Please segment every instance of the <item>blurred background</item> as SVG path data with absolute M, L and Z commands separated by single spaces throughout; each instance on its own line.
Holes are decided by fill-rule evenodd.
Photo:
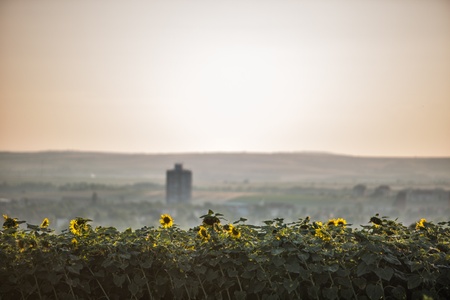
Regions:
M 335 0 L 183 1 L 78 1 L 74 2 L 2 0 L 0 6 L 0 211 L 36 224 L 48 216 L 57 229 L 66 228 L 69 219 L 77 216 L 92 218 L 96 224 L 112 225 L 120 228 L 156 225 L 160 213 L 171 213 L 180 226 L 193 226 L 209 208 L 223 213 L 233 221 L 243 216 L 257 223 L 266 218 L 282 217 L 291 220 L 309 215 L 313 218 L 343 217 L 356 224 L 364 223 L 377 212 L 411 223 L 423 217 L 439 220 L 448 218 L 450 164 L 450 2 L 446 0 Z M 166 203 L 165 175 L 178 162 L 193 173 L 192 197 L 188 203 Z

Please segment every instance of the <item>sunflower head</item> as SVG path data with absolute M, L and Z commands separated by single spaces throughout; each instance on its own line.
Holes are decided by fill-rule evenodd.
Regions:
M 41 224 L 40 227 L 42 228 L 46 228 L 48 227 L 50 223 L 48 219 L 49 218 L 44 218 L 44 219 Z
M 223 228 L 226 232 L 230 233 L 231 231 L 234 227 L 232 224 L 227 224 L 223 226 Z
M 70 221 L 69 230 L 74 234 L 80 236 L 88 232 L 90 228 L 90 225 L 86 223 L 92 220 L 77 217 L 77 218 Z
M 26 251 L 25 250 L 25 244 L 24 240 L 21 239 L 17 241 L 17 245 L 18 247 L 20 252 Z
M 160 219 L 159 221 L 163 228 L 169 228 L 173 226 L 173 218 L 168 214 L 162 214 Z
M 233 227 L 230 231 L 230 236 L 236 239 L 240 238 L 241 237 L 241 233 L 240 232 L 237 228 Z
M 323 229 L 325 228 L 319 228 L 315 229 L 315 234 L 313 234 L 317 237 L 318 237 L 324 241 L 330 241 L 331 239 L 330 235 L 326 232 L 327 231 Z
M 422 218 L 421 220 L 420 218 L 420 221 L 416 223 L 416 230 L 421 230 L 419 229 L 425 228 L 425 224 L 427 223 L 426 219 Z
M 209 240 L 211 236 L 210 235 L 207 228 L 203 226 L 200 226 L 199 229 L 198 234 L 202 239 L 207 241 L 208 240 Z
M 203 226 L 210 226 L 214 227 L 216 225 L 220 225 L 220 219 L 224 219 L 222 214 L 218 213 L 214 213 L 212 210 L 208 210 L 208 214 L 204 215 L 203 215 L 199 218 L 203 219 L 203 223 L 202 221 Z
M 334 219 L 329 219 L 327 223 L 327 226 L 336 226 L 337 225 L 336 221 L 338 220 Z
M 5 229 L 16 228 L 19 226 L 19 221 L 18 223 L 17 218 L 11 218 L 7 216 L 9 215 L 3 215 L 3 217 L 5 221 L 3 224 L 3 228 Z
M 203 220 L 203 225 L 208 226 L 212 226 L 216 224 L 220 224 L 220 219 L 215 216 L 206 216 Z
M 370 220 L 370 222 L 371 222 L 375 225 L 382 225 L 382 220 L 376 216 L 374 218 L 373 216 Z
M 335 224 L 336 226 L 340 226 L 345 227 L 347 225 L 347 221 L 346 220 L 342 218 L 339 218 L 335 220 Z

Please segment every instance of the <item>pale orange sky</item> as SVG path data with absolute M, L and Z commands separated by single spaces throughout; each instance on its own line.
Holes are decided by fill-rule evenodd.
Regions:
M 1 0 L 0 5 L 0 151 L 81 150 L 160 153 L 167 152 L 252 151 L 264 152 L 287 151 L 321 151 L 357 155 L 406 156 L 450 156 L 450 0 L 404 0 L 218 1 L 210 0 L 194 1 L 35 1 Z

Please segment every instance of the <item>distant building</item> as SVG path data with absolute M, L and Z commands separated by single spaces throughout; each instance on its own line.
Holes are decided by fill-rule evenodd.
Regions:
M 192 181 L 192 172 L 189 170 L 184 170 L 182 164 L 175 164 L 175 168 L 171 170 L 167 170 L 166 177 L 166 199 L 167 203 L 189 203 L 191 199 Z

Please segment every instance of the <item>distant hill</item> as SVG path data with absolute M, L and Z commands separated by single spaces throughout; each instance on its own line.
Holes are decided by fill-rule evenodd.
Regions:
M 174 154 L 130 154 L 87 152 L 49 152 L 28 153 L 10 152 L 0 152 L 0 181 L 5 182 L 32 181 L 50 181 L 69 182 L 78 181 L 115 182 L 132 182 L 148 181 L 164 183 L 166 170 L 171 169 L 176 162 L 183 163 L 184 167 L 193 171 L 195 184 L 217 184 L 225 182 L 292 182 L 338 182 L 393 183 L 397 182 L 426 183 L 448 186 L 450 182 L 450 157 L 438 158 L 407 158 L 363 157 L 318 153 L 301 152 L 295 153 L 196 153 Z

